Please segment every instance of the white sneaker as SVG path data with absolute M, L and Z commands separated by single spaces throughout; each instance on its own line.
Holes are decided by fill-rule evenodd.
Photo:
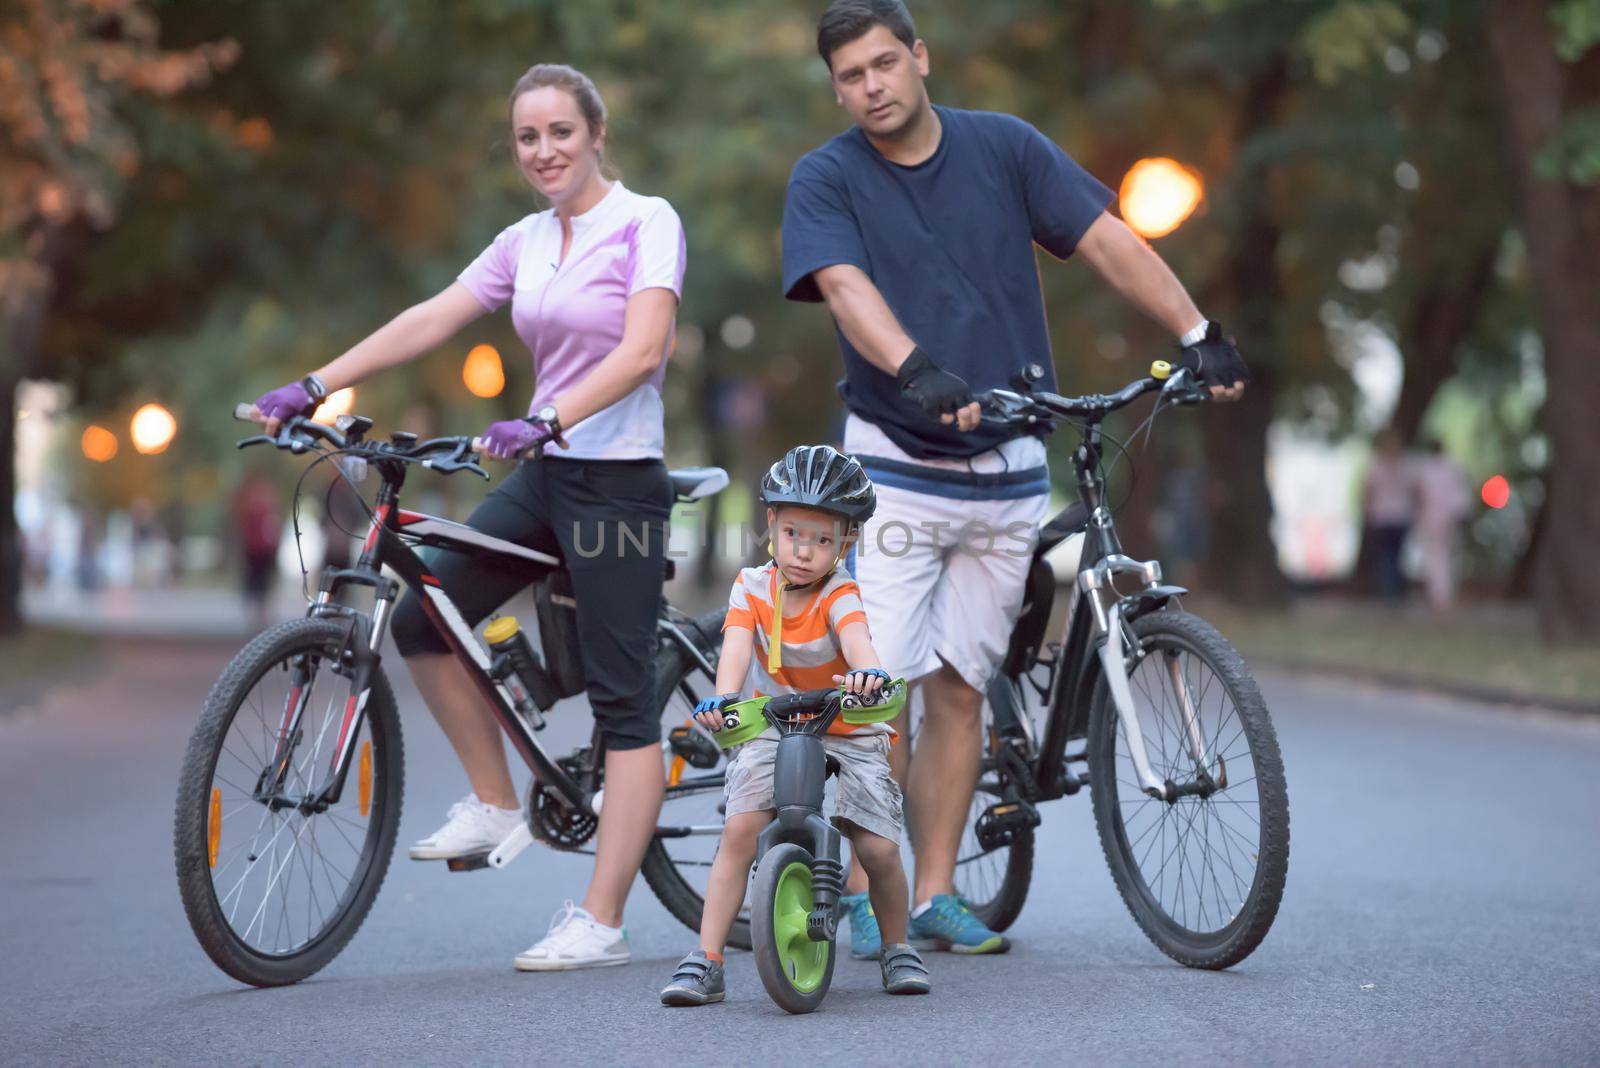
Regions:
M 475 794 L 470 794 L 449 808 L 446 823 L 433 834 L 418 841 L 410 847 L 409 855 L 412 860 L 450 859 L 490 851 L 512 834 L 523 821 L 521 809 L 502 809 L 479 800 Z
M 599 925 L 592 915 L 569 900 L 555 916 L 545 937 L 515 958 L 515 969 L 523 971 L 556 971 L 628 964 L 631 958 L 625 929 Z

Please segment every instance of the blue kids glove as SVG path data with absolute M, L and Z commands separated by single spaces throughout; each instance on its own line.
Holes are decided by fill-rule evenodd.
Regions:
M 853 670 L 841 677 L 841 683 L 846 692 L 858 694 L 868 703 L 874 703 L 873 698 L 881 689 L 891 681 L 890 674 L 879 668 Z
M 737 692 L 705 697 L 696 704 L 694 711 L 694 718 L 709 730 L 720 730 L 723 726 L 722 712 L 725 707 L 738 701 L 740 696 Z

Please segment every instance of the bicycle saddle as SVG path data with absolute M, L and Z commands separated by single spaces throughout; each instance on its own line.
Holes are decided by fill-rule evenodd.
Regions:
M 679 499 L 694 500 L 711 496 L 729 486 L 729 475 L 724 469 L 717 467 L 695 467 L 669 470 L 668 474 L 675 494 Z

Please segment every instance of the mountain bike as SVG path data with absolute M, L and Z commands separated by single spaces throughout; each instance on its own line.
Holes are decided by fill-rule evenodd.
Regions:
M 404 774 L 403 745 L 396 699 L 383 667 L 380 647 L 401 584 L 411 589 L 532 773 L 518 831 L 492 851 L 448 861 L 451 870 L 501 869 L 535 839 L 560 850 L 580 850 L 594 835 L 603 800 L 604 744 L 597 730 L 588 746 L 553 757 L 536 737 L 555 702 L 584 688 L 574 630 L 570 578 L 560 559 L 435 516 L 402 509 L 399 500 L 409 468 L 490 477 L 477 462 L 474 439 L 392 433 L 387 441 L 366 440 L 372 420 L 345 414 L 332 427 L 297 416 L 284 422 L 275 436 L 256 435 L 239 447 L 262 445 L 377 473 L 380 479 L 360 556 L 352 567 L 326 570 L 305 617 L 276 624 L 253 639 L 234 657 L 208 695 L 184 757 L 176 805 L 174 851 L 180 895 L 191 927 L 208 956 L 229 976 L 260 987 L 299 982 L 328 964 L 353 937 L 370 909 L 388 870 L 400 819 Z M 653 698 L 670 730 L 661 746 L 669 777 L 665 804 L 641 870 L 650 887 L 677 919 L 698 930 L 706 878 L 722 828 L 723 756 L 708 732 L 692 722 L 692 708 L 714 688 L 724 609 L 693 618 L 663 600 L 658 619 Z M 490 622 L 480 643 L 417 548 L 474 553 L 526 574 L 535 586 L 543 660 L 508 616 Z M 678 502 L 707 497 L 729 484 L 721 468 L 697 468 L 670 472 Z M 749 923 L 742 915 L 729 940 L 748 949 Z M 369 609 L 342 603 L 362 587 L 372 592 Z M 235 416 L 251 418 L 252 406 L 241 405 Z
M 1022 607 L 1004 659 L 986 694 L 991 717 L 978 782 L 958 856 L 956 888 L 990 928 L 1004 931 L 1021 913 L 1031 879 L 1040 803 L 1077 793 L 1088 784 L 1100 842 L 1117 888 L 1138 925 L 1160 950 L 1186 966 L 1220 970 L 1244 960 L 1264 939 L 1280 906 L 1289 855 L 1289 818 L 1283 764 L 1268 710 L 1244 660 L 1215 628 L 1180 605 L 1187 589 L 1163 583 L 1160 564 L 1124 555 L 1106 499 L 1101 422 L 1149 392 L 1160 393 L 1149 420 L 1168 407 L 1197 403 L 1206 397 L 1188 372 L 1158 361 L 1147 376 L 1112 394 L 1070 398 L 1032 389 L 1043 371 L 1035 366 L 1012 380 L 1013 389 L 980 394 L 985 422 L 1031 432 L 1072 424 L 1080 433 L 1072 457 L 1078 500 L 1040 527 Z M 1078 533 L 1084 540 L 1061 636 L 1047 641 L 1057 582 L 1046 555 Z
M 762 830 L 757 843 L 754 885 L 749 892 L 749 920 L 757 970 L 770 997 L 786 1011 L 797 1014 L 814 1012 L 826 997 L 834 970 L 839 900 L 844 884 L 840 830 L 822 816 L 825 780 L 837 770 L 822 741 L 835 719 L 854 725 L 889 722 L 903 710 L 906 694 L 905 679 L 895 679 L 869 700 L 836 687 L 751 699 L 723 709 L 724 727 L 713 735 L 721 746 L 731 749 L 773 729 L 779 734 L 773 770 L 775 819 Z

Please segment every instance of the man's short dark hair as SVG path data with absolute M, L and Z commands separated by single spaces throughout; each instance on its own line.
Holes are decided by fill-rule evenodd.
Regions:
M 860 38 L 877 26 L 885 27 L 910 50 L 918 38 L 912 18 L 901 0 L 833 0 L 819 20 L 817 34 L 818 53 L 832 70 L 831 56 L 836 50 Z

